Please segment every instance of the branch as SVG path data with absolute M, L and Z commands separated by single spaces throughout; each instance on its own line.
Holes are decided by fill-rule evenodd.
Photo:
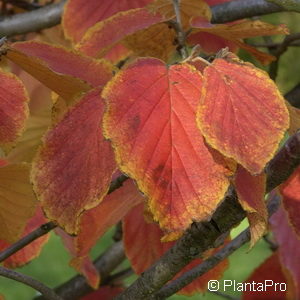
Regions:
M 210 270 L 233 253 L 243 245 L 250 240 L 250 230 L 251 229 L 247 228 L 234 239 L 215 254 L 210 257 L 196 267 L 188 271 L 181 276 L 165 286 L 158 292 L 149 299 L 153 299 L 151 300 L 158 299 L 156 300 L 164 299 L 176 293 L 197 278 L 204 274 Z M 268 205 L 268 211 L 269 217 L 276 211 L 279 206 L 280 202 L 280 196 L 274 195 Z
M 277 12 L 288 11 L 297 11 L 295 10 L 291 10 L 265 0 L 237 0 L 217 5 L 212 8 L 212 23 L 224 23 L 240 19 L 269 14 Z M 299 0 L 296 1 L 300 3 Z
M 193 223 L 190 229 L 187 230 L 183 237 L 154 264 L 148 269 L 130 286 L 121 294 L 115 298 L 119 300 L 130 300 L 145 299 L 158 290 L 165 284 L 175 276 L 178 272 L 195 258 L 202 254 L 207 250 L 218 245 L 223 236 L 233 227 L 239 224 L 245 218 L 245 213 L 238 202 L 236 194 L 232 189 L 228 194 L 223 202 L 217 209 L 210 222 Z M 267 178 L 267 185 L 266 189 L 267 193 L 286 180 L 300 163 L 300 131 L 290 138 L 275 156 L 266 168 Z
M 60 3 L 51 5 L 29 12 L 18 14 L 5 18 L 0 21 L 0 37 L 5 36 L 10 36 L 38 31 L 47 28 L 54 26 L 60 23 L 61 17 L 66 0 L 62 0 Z M 278 12 L 287 11 L 286 9 L 273 3 L 271 3 L 265 0 L 238 0 L 225 3 L 212 7 L 212 23 L 223 23 L 233 21 L 240 19 L 246 18 Z M 300 0 L 298 0 L 300 4 Z
M 9 278 L 22 283 L 33 288 L 41 293 L 44 297 L 44 299 L 53 300 L 63 300 L 62 298 L 57 295 L 54 291 L 42 283 L 28 276 L 14 271 L 0 266 L 0 275 L 4 277 Z
M 122 242 L 117 242 L 108 249 L 98 258 L 94 262 L 96 268 L 100 274 L 102 284 L 107 284 L 108 280 L 107 279 L 112 271 L 125 259 L 125 256 Z M 93 291 L 93 290 L 87 283 L 85 278 L 80 275 L 76 275 L 68 281 L 55 289 L 55 291 L 62 299 L 67 300 L 75 300 Z M 35 299 L 37 300 L 47 299 L 43 297 L 39 297 Z
M 285 95 L 285 98 L 291 105 L 295 107 L 300 108 L 300 83 L 298 83 L 294 88 Z
M 29 12 L 17 14 L 10 17 L 3 18 L 0 22 L 0 37 L 7 36 L 11 36 L 33 32 L 37 31 L 54 26 L 60 23 L 62 11 L 66 0 L 62 0 L 59 4 L 52 4 Z
M 32 242 L 42 236 L 46 234 L 56 227 L 57 225 L 53 222 L 49 222 L 47 223 L 42 225 L 38 228 L 31 232 L 27 235 L 5 249 L 1 252 L 0 253 L 0 262 L 4 261 L 6 259 Z

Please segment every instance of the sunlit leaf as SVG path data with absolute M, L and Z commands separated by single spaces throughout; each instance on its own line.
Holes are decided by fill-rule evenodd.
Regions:
M 262 171 L 266 164 L 273 156 L 285 132 L 289 126 L 289 115 L 283 98 L 274 82 L 269 79 L 268 74 L 249 63 L 245 63 L 235 58 L 230 59 L 215 59 L 213 63 L 204 70 L 204 85 L 203 92 L 198 111 L 197 120 L 199 128 L 209 144 L 226 156 L 232 158 L 238 162 L 252 174 L 258 174 Z
M 20 267 L 28 263 L 35 258 L 38 257 L 43 247 L 47 242 L 49 238 L 49 234 L 45 234 L 32 242 L 5 260 L 4 260 L 3 264 L 5 267 L 14 268 Z M 23 237 L 30 233 L 37 228 L 43 224 L 47 222 L 39 206 L 36 210 L 35 214 L 28 222 L 23 232 L 22 237 Z M 0 251 L 5 249 L 6 247 L 10 246 L 10 244 L 0 240 Z
M 140 274 L 153 264 L 156 261 L 169 249 L 173 246 L 175 242 L 160 242 L 164 234 L 157 224 L 145 222 L 143 214 L 143 205 L 141 204 L 132 209 L 132 211 L 125 217 L 123 226 L 124 242 L 126 255 L 130 262 L 132 267 L 137 274 Z M 207 290 L 207 282 L 211 279 L 217 280 L 222 277 L 223 273 L 228 265 L 227 260 L 223 260 L 221 263 L 188 285 L 179 292 L 180 294 L 191 295 L 197 292 L 202 292 Z M 200 259 L 196 259 L 185 267 L 175 278 L 178 277 L 192 268 L 200 264 L 203 261 Z
M 119 0 L 115 1 L 109 0 L 89 0 L 88 3 L 84 0 L 69 0 L 65 6 L 62 21 L 63 26 L 65 34 L 69 38 L 74 42 L 78 42 L 82 37 L 88 28 L 100 21 L 106 19 L 120 11 L 126 11 L 131 9 L 143 7 L 153 0 Z
M 19 164 L 7 164 L 1 167 L 0 168 L 0 239 L 10 243 L 15 242 L 21 235 L 28 221 L 34 214 L 36 206 L 36 201 L 29 178 L 29 165 L 24 163 Z
M 105 195 L 108 189 L 112 174 L 115 170 L 115 166 L 113 154 L 110 143 L 104 139 L 102 134 L 101 123 L 103 111 L 103 101 L 100 95 L 101 89 L 98 88 L 89 92 L 80 99 L 65 115 L 59 122 L 50 129 L 44 137 L 44 143 L 40 150 L 38 155 L 33 164 L 32 175 L 35 191 L 48 218 L 55 221 L 69 233 L 78 233 L 78 229 L 79 215 L 85 210 L 94 207 L 99 203 Z
M 180 233 L 196 220 L 203 220 L 209 218 L 222 199 L 228 187 L 228 181 L 226 177 L 228 170 L 223 166 L 220 156 L 212 150 L 207 148 L 195 122 L 195 111 L 200 97 L 202 84 L 202 75 L 188 64 L 175 65 L 168 68 L 164 63 L 156 59 L 139 59 L 118 74 L 104 90 L 103 95 L 106 99 L 108 108 L 104 118 L 104 124 L 105 134 L 112 142 L 120 169 L 136 180 L 141 191 L 148 197 L 151 211 L 165 231 Z
M 16 139 L 21 135 L 25 127 L 25 123 L 28 116 L 28 102 L 29 100 L 28 95 L 22 82 L 14 75 L 0 70 L 0 80 L 1 84 L 0 91 L 0 147 L 7 151 L 16 143 Z
M 247 213 L 248 220 L 250 225 L 251 239 L 250 247 L 253 247 L 256 242 L 264 235 L 267 229 L 268 219 L 268 215 L 264 198 L 266 190 L 266 175 L 263 173 L 256 176 L 252 175 L 246 170 L 243 167 L 239 166 L 236 173 L 235 178 L 235 186 L 239 201 L 244 209 Z

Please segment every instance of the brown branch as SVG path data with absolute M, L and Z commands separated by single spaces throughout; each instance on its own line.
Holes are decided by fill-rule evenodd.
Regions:
M 125 256 L 122 242 L 117 242 L 109 248 L 98 258 L 94 261 L 94 265 L 100 274 L 102 284 L 104 283 L 108 284 L 107 278 L 110 274 L 125 258 Z M 62 299 L 67 300 L 75 300 L 93 291 L 93 290 L 87 283 L 85 278 L 80 275 L 76 275 L 68 281 L 55 289 L 55 291 Z M 45 299 L 44 297 L 39 297 L 35 300 L 40 300 Z
M 39 291 L 44 297 L 44 299 L 51 300 L 63 300 L 62 298 L 57 295 L 54 291 L 42 283 L 38 281 L 27 275 L 22 274 L 6 268 L 0 266 L 0 276 L 6 277 L 22 283 L 26 285 L 31 287 L 37 291 Z
M 190 229 L 189 228 L 183 237 L 154 264 L 147 270 L 129 287 L 121 294 L 115 298 L 119 300 L 122 299 L 130 300 L 145 299 L 158 290 L 165 284 L 175 276 L 178 272 L 195 258 L 211 248 L 219 244 L 220 238 L 232 228 L 239 224 L 245 218 L 245 213 L 238 202 L 235 192 L 232 190 L 227 196 L 223 202 L 217 209 L 210 222 L 193 223 Z M 288 178 L 293 171 L 300 163 L 300 132 L 298 132 L 290 138 L 275 156 L 266 168 L 267 178 L 267 192 L 269 192 Z
M 210 270 L 233 253 L 243 245 L 250 240 L 250 230 L 251 229 L 247 228 L 234 239 L 220 250 L 216 253 L 207 259 L 202 263 L 196 267 L 188 271 L 181 276 L 165 286 L 151 297 L 149 299 L 153 300 L 157 300 L 164 299 L 176 293 L 189 284 L 194 280 L 204 274 Z M 274 195 L 268 205 L 268 212 L 270 217 L 276 210 L 279 206 L 280 202 L 280 196 Z
M 57 225 L 53 222 L 49 222 L 47 223 L 42 225 L 38 228 L 34 230 L 27 235 L 5 249 L 1 252 L 0 253 L 0 262 L 4 261 L 6 259 L 32 242 L 42 236 L 46 234 L 56 227 Z

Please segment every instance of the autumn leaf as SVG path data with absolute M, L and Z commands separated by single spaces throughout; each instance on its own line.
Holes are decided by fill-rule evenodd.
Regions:
M 279 247 L 278 250 L 280 260 L 283 271 L 287 279 L 288 287 L 288 299 L 299 299 L 300 295 L 300 257 L 299 253 L 300 241 L 298 237 L 295 233 L 293 229 L 290 225 L 288 220 L 287 215 L 283 207 L 280 207 L 275 214 L 271 217 L 270 221 L 274 236 L 276 240 Z
M 88 256 L 84 256 L 86 257 L 76 257 L 70 260 L 70 266 L 74 268 L 75 269 L 86 278 L 88 283 L 93 289 L 97 289 L 100 283 L 100 275 L 98 271 L 91 260 Z
M 107 109 L 104 119 L 105 134 L 112 142 L 118 164 L 121 170 L 137 181 L 138 187 L 149 199 L 150 210 L 165 231 L 181 233 L 194 221 L 208 219 L 223 198 L 228 186 L 227 176 L 228 171 L 221 162 L 220 156 L 214 151 L 206 146 L 202 137 L 196 126 L 195 119 L 195 111 L 200 97 L 202 84 L 202 75 L 188 64 L 174 65 L 168 68 L 162 61 L 155 59 L 137 59 L 123 71 L 119 72 L 103 91 L 103 96 L 107 101 Z
M 289 104 L 290 103 L 286 101 L 286 105 L 288 109 L 290 118 L 290 125 L 288 131 L 289 135 L 292 135 L 296 133 L 300 128 L 300 109 L 296 108 Z
M 241 39 L 260 36 L 266 36 L 282 34 L 289 34 L 288 28 L 284 25 L 277 26 L 258 20 L 243 20 L 243 21 L 225 24 L 212 24 L 206 20 L 200 17 L 196 17 L 191 20 L 191 26 L 197 29 L 193 31 L 192 36 L 188 40 L 194 44 L 200 43 L 198 44 L 202 45 L 202 43 L 205 50 L 205 46 L 206 40 L 201 40 L 202 35 L 196 35 L 203 32 L 215 35 L 221 38 L 229 41 L 238 47 L 245 49 L 253 55 L 264 64 L 267 64 L 276 59 L 275 57 L 266 53 L 259 51 L 255 48 L 248 45 L 241 40 Z
M 24 163 L 16 164 L 8 164 L 0 163 L 0 235 L 0 239 L 10 243 L 12 243 L 19 239 L 28 221 L 33 215 L 35 211 L 37 202 L 32 189 L 29 179 L 29 173 L 30 169 L 28 164 Z
M 244 210 L 247 212 L 247 215 L 250 226 L 251 237 L 250 246 L 251 249 L 254 245 L 266 232 L 268 224 L 268 215 L 266 206 L 264 198 L 266 191 L 266 177 L 265 173 L 256 176 L 252 175 L 246 170 L 243 167 L 239 166 L 236 173 L 234 182 L 239 201 Z
M 282 196 L 282 200 L 283 206 L 286 211 L 289 221 L 289 222 L 294 230 L 295 230 L 296 234 L 300 237 L 300 217 L 299 213 L 300 207 L 300 167 L 298 167 L 288 179 L 288 180 L 283 183 L 280 187 L 280 192 Z
M 131 9 L 144 7 L 153 0 L 121 0 L 115 1 L 107 0 L 103 0 L 99 2 L 98 0 L 89 0 L 88 3 L 84 0 L 69 0 L 65 6 L 62 20 L 62 24 L 64 29 L 65 35 L 75 43 L 79 41 L 82 37 L 88 28 L 101 21 L 108 18 L 121 11 L 126 11 Z
M 102 199 L 108 190 L 112 174 L 115 170 L 115 166 L 113 154 L 110 143 L 104 139 L 100 125 L 101 123 L 103 111 L 103 101 L 100 96 L 101 88 L 98 88 L 89 92 L 80 99 L 76 103 L 57 124 L 53 125 L 45 135 L 43 141 L 44 142 L 33 164 L 31 176 L 34 184 L 34 188 L 37 195 L 48 218 L 55 221 L 69 233 L 73 234 L 78 232 L 78 227 L 79 217 L 83 211 L 96 206 Z
M 124 289 L 122 287 L 114 286 L 103 286 L 102 288 L 101 286 L 98 290 L 91 293 L 79 299 L 82 300 L 100 300 L 98 299 L 105 300 L 113 300 L 115 296 L 116 296 L 122 292 L 123 292 Z
M 81 41 L 77 44 L 76 49 L 87 55 L 94 57 L 102 57 L 114 46 L 128 36 L 135 33 L 140 30 L 148 28 L 152 25 L 166 21 L 166 18 L 160 14 L 145 7 L 143 8 L 132 9 L 125 12 L 120 12 L 109 18 L 97 23 L 86 32 Z
M 23 69 L 59 95 L 66 99 L 70 99 L 79 94 L 99 85 L 104 85 L 111 79 L 113 68 L 111 64 L 105 60 L 97 60 L 83 55 L 77 52 L 59 46 L 55 46 L 41 42 L 29 41 L 27 42 L 22 42 L 11 45 L 7 55 L 10 60 L 17 64 Z
M 197 122 L 200 130 L 209 144 L 227 157 L 232 158 L 253 174 L 260 174 L 266 164 L 274 155 L 280 142 L 289 126 L 289 115 L 284 100 L 275 84 L 264 71 L 256 68 L 251 63 L 246 63 L 234 58 L 231 60 L 218 58 L 209 66 L 204 71 L 204 85 L 197 116 Z
M 23 84 L 20 79 L 16 76 L 10 73 L 0 70 L 0 79 L 1 83 L 0 94 L 0 147 L 7 152 L 15 144 L 17 139 L 22 133 L 25 127 L 25 123 L 27 119 L 28 115 L 28 104 L 29 100 L 27 92 Z
M 176 243 L 174 242 L 160 242 L 164 235 L 164 234 L 157 224 L 145 222 L 143 214 L 143 204 L 141 204 L 132 209 L 132 210 L 124 219 L 123 228 L 125 252 L 127 257 L 128 258 L 135 273 L 140 274 L 148 268 L 155 262 L 168 250 Z M 178 292 L 180 294 L 189 295 L 189 296 L 197 292 L 204 292 L 207 288 L 207 284 L 210 279 L 218 280 L 222 277 L 223 273 L 227 268 L 228 264 L 227 260 L 223 260 L 222 262 L 205 274 L 198 278 Z M 182 269 L 175 278 L 176 278 L 201 263 L 202 259 L 195 259 L 195 260 Z
M 12 255 L 3 262 L 3 266 L 10 268 L 15 268 L 20 267 L 28 263 L 35 258 L 38 257 L 43 247 L 47 242 L 49 238 L 49 234 L 45 234 L 32 242 Z M 22 234 L 22 238 L 23 237 L 30 233 L 37 228 L 43 224 L 47 222 L 44 216 L 40 207 L 37 207 L 35 214 L 28 222 Z M 10 244 L 0 240 L 0 251 L 10 246 Z
M 243 292 L 242 300 L 281 300 L 286 299 L 287 293 L 285 290 L 287 282 L 286 278 L 282 269 L 279 258 L 278 252 L 275 252 L 268 258 L 257 268 L 253 272 L 244 284 L 251 283 L 255 282 L 255 290 L 248 289 Z M 271 283 L 272 280 L 272 286 L 266 288 L 268 290 L 265 290 L 265 282 L 267 280 Z

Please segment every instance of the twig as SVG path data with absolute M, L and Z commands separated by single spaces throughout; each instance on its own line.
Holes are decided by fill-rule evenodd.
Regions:
M 183 59 L 186 59 L 188 55 L 187 52 L 185 45 L 185 41 L 186 35 L 184 31 L 183 30 L 181 18 L 180 6 L 179 1 L 181 0 L 173 0 L 173 5 L 176 17 L 176 24 L 175 29 L 177 33 L 177 37 L 179 48 L 178 48 Z
M 126 278 L 134 274 L 134 272 L 132 268 L 128 268 L 126 269 L 109 276 L 103 281 L 102 280 L 101 285 L 114 285 L 121 281 L 121 280 Z
M 0 21 L 0 36 L 11 36 L 19 34 L 23 34 L 37 31 L 54 26 L 60 23 L 62 11 L 66 0 L 62 0 L 60 3 L 51 5 L 29 12 L 14 15 L 14 16 L 5 18 Z M 264 0 L 235 0 L 237 1 L 228 2 L 212 7 L 212 23 L 223 23 L 256 16 L 285 11 L 284 8 L 272 3 L 270 3 Z
M 54 291 L 42 283 L 38 281 L 27 275 L 22 274 L 6 268 L 0 266 L 0 275 L 4 277 L 9 278 L 22 283 L 33 288 L 41 293 L 44 297 L 44 299 L 53 300 L 63 300 L 62 298 L 57 295 Z
M 288 102 L 295 107 L 300 108 L 300 83 L 298 83 L 295 87 L 286 94 L 285 97 Z
M 148 269 L 130 286 L 122 293 L 115 298 L 119 300 L 124 299 L 129 300 L 146 299 L 170 280 L 184 267 L 196 257 L 202 254 L 210 248 L 214 246 L 220 237 L 243 220 L 245 216 L 245 213 L 238 202 L 235 191 L 231 191 L 215 212 L 210 222 L 194 223 L 176 243 L 173 247 L 169 250 L 155 263 Z M 300 163 L 300 132 L 298 132 L 290 138 L 275 156 L 266 168 L 267 178 L 267 185 L 266 190 L 269 192 L 288 178 L 293 171 Z
M 122 242 L 117 242 L 109 248 L 98 258 L 93 262 L 96 268 L 100 274 L 102 285 L 104 281 L 108 284 L 106 280 L 109 275 L 125 258 L 125 256 Z M 79 299 L 83 296 L 93 291 L 86 281 L 84 277 L 80 275 L 76 275 L 68 281 L 55 289 L 56 293 L 65 300 L 74 300 Z M 45 299 L 44 297 L 39 297 L 35 300 L 40 300 Z
M 269 74 L 271 79 L 275 80 L 277 76 L 278 72 L 278 69 L 280 58 L 287 50 L 290 44 L 295 41 L 300 39 L 300 33 L 294 33 L 296 34 L 292 34 L 285 37 L 282 43 L 278 44 L 280 45 L 274 49 L 275 48 L 269 48 L 271 54 L 275 56 L 276 58 L 276 60 L 271 63 L 269 70 Z
M 164 299 L 174 294 L 190 283 L 194 280 L 207 272 L 229 256 L 243 245 L 250 240 L 250 230 L 251 229 L 247 228 L 234 239 L 215 254 L 210 257 L 202 263 L 196 267 L 188 271 L 178 278 L 174 280 L 165 286 L 158 292 L 148 299 L 157 300 Z M 280 203 L 280 196 L 274 195 L 272 199 L 268 205 L 268 212 L 270 216 L 276 211 Z
M 53 229 L 57 226 L 54 222 L 49 222 L 47 223 L 42 225 L 38 228 L 31 232 L 27 235 L 16 242 L 1 252 L 0 253 L 0 262 L 4 261 L 6 259 L 10 256 L 23 248 L 35 240 L 51 231 Z
M 0 253 L 0 262 L 4 261 L 6 259 L 10 256 L 23 248 L 35 240 L 51 231 L 52 230 L 58 226 L 55 222 L 49 222 L 47 223 L 42 225 L 38 228 L 34 230 L 27 235 L 16 242 L 1 252 Z M 115 180 L 111 182 L 110 187 L 108 193 L 109 194 L 111 193 L 122 186 L 122 184 L 129 178 L 125 175 L 120 175 L 120 176 L 115 179 Z

